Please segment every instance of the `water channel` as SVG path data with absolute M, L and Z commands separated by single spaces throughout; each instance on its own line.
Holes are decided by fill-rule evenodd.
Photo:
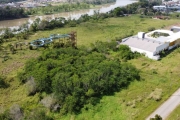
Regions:
M 16 19 L 12 20 L 8 20 L 0 21 L 0 28 L 8 28 L 6 27 L 12 28 L 16 28 L 21 25 L 28 22 L 31 23 L 37 18 L 39 17 L 40 19 L 51 18 L 62 17 L 66 18 L 77 19 L 82 15 L 84 14 L 93 15 L 94 11 L 95 10 L 99 10 L 100 13 L 104 13 L 109 11 L 117 7 L 124 6 L 125 6 L 132 3 L 136 2 L 138 1 L 132 0 L 115 0 L 117 1 L 113 4 L 103 5 L 99 8 L 93 9 L 89 9 L 81 10 L 70 12 L 66 12 L 55 14 L 48 15 L 36 16 L 31 16 L 27 18 Z

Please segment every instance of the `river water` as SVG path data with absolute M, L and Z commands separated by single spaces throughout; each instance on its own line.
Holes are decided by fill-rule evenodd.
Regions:
M 130 0 L 118 0 L 113 4 L 103 5 L 99 8 L 93 9 L 89 9 L 81 10 L 70 12 L 66 12 L 55 14 L 39 16 L 31 16 L 27 18 L 16 19 L 12 20 L 8 20 L 0 21 L 0 28 L 16 28 L 21 25 L 28 22 L 31 23 L 37 18 L 39 17 L 40 19 L 53 18 L 51 19 L 58 17 L 62 17 L 66 18 L 77 19 L 82 15 L 84 14 L 93 15 L 94 11 L 95 10 L 99 10 L 100 13 L 104 13 L 109 11 L 117 7 L 124 6 L 125 6 L 132 3 L 136 2 L 138 1 Z

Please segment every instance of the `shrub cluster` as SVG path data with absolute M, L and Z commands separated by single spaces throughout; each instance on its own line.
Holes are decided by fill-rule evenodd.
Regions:
M 4 80 L 5 78 L 1 76 L 0 77 L 0 88 L 4 88 L 8 87 L 8 85 Z
M 26 65 L 24 73 L 19 74 L 19 78 L 24 80 L 20 80 L 23 82 L 31 77 L 33 77 L 36 83 L 37 87 L 37 92 L 45 92 L 48 94 L 54 94 L 57 100 L 57 102 L 60 106 L 62 113 L 73 112 L 78 112 L 86 104 L 96 104 L 98 99 L 103 95 L 107 95 L 119 90 L 125 87 L 132 81 L 139 78 L 139 71 L 135 67 L 130 64 L 126 63 L 121 63 L 118 61 L 119 57 L 115 58 L 111 57 L 110 52 L 115 51 L 121 53 L 124 57 L 130 53 L 131 57 L 126 57 L 130 59 L 134 54 L 129 51 L 131 50 L 124 48 L 128 46 L 123 46 L 124 49 L 120 49 L 116 48 L 115 42 L 104 43 L 102 42 L 98 42 L 89 49 L 83 47 L 78 49 L 68 48 L 53 49 L 46 51 L 37 59 L 32 60 L 26 63 Z M 125 49 L 128 51 L 123 51 Z

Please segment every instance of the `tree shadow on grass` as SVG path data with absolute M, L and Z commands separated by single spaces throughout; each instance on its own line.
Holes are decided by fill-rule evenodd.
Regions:
M 8 88 L 9 86 L 9 84 L 5 82 L 3 77 L 0 77 L 0 88 Z

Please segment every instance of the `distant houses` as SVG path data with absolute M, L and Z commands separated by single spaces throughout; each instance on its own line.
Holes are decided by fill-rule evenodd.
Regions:
M 155 10 L 164 11 L 166 10 L 166 6 L 165 5 L 162 5 L 158 6 L 153 6 L 154 11 Z
M 4 7 L 3 8 L 8 6 L 9 7 L 22 8 L 31 8 L 40 7 L 44 7 L 48 5 L 44 3 L 33 2 L 29 2 L 23 1 L 21 2 L 15 2 L 4 4 L 0 4 L 0 7 Z
M 167 12 L 176 11 L 180 10 L 180 1 L 163 1 L 162 5 L 157 6 L 153 6 L 153 9 L 156 10 L 163 12 Z
M 15 7 L 18 8 L 16 7 L 21 8 L 32 8 L 39 7 L 43 7 L 47 6 L 47 4 L 51 3 L 55 2 L 53 3 L 62 2 L 68 2 L 65 0 L 24 0 L 26 1 L 15 2 L 3 4 L 0 4 L 0 7 L 4 7 L 3 8 L 8 6 L 11 7 Z

